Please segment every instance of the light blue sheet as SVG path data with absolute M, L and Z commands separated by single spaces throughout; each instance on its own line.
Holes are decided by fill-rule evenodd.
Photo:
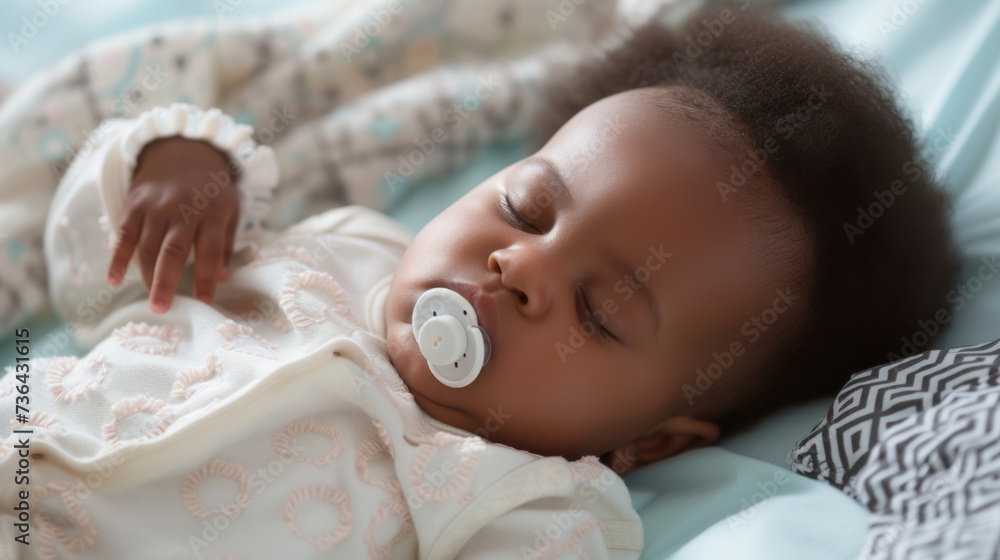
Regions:
M 869 53 L 883 57 L 926 139 L 947 138 L 942 149 L 928 148 L 955 201 L 955 230 L 968 262 L 961 281 L 968 282 L 981 267 L 983 257 L 1000 256 L 1000 144 L 997 140 L 1000 106 L 1000 2 L 981 0 L 813 0 L 786 3 L 789 14 L 817 19 L 846 45 L 863 46 Z M 787 455 L 794 443 L 814 426 L 825 412 L 830 400 L 822 399 L 777 413 L 712 447 L 692 451 L 625 477 L 648 536 L 643 559 L 762 559 L 854 558 L 863 541 L 868 515 L 861 506 L 829 487 L 787 471 Z M 105 1 L 71 2 L 18 54 L 0 48 L 0 78 L 17 81 L 92 38 L 177 16 L 215 15 L 209 0 L 111 2 Z M 487 177 L 525 155 L 523 145 L 513 142 L 491 148 L 450 176 L 429 182 L 407 195 L 390 214 L 415 232 L 446 206 Z M 1000 339 L 1000 281 L 988 280 L 970 294 L 945 335 L 933 343 L 936 348 Z M 60 321 L 50 316 L 32 320 L 34 355 L 78 354 Z M 0 18 L 8 28 L 36 9 L 33 3 L 0 3 Z M 244 0 L 235 15 L 264 12 L 276 4 L 263 0 Z M 6 338 L 0 345 L 2 363 L 10 363 L 12 342 Z M 775 495 L 759 501 L 773 487 Z

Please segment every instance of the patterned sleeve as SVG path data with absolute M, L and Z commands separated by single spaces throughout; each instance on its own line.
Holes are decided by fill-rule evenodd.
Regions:
M 117 227 L 123 217 L 123 208 L 139 154 L 144 146 L 155 139 L 179 135 L 208 142 L 229 155 L 232 167 L 239 172 L 235 186 L 240 194 L 240 217 L 234 241 L 234 253 L 246 248 L 255 249 L 260 240 L 260 217 L 267 209 L 267 197 L 277 182 L 277 170 L 270 147 L 256 145 L 248 139 L 252 132 L 250 126 L 237 124 L 216 109 L 204 111 L 192 105 L 175 103 L 165 108 L 155 108 L 134 119 L 109 119 L 91 135 L 90 148 L 77 155 L 61 181 L 52 200 L 45 226 L 44 251 L 49 290 L 54 307 L 67 322 L 85 330 L 114 308 L 144 295 L 135 253 L 121 286 L 111 287 L 106 283 L 105 276 L 117 235 Z M 193 187 L 192 212 L 198 205 L 198 195 L 211 197 L 213 188 L 225 188 L 230 178 L 225 172 L 221 176 Z

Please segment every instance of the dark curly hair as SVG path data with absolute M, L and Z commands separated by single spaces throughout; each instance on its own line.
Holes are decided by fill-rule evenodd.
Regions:
M 703 124 L 734 158 L 732 183 L 716 183 L 723 195 L 742 181 L 769 181 L 778 187 L 810 229 L 814 264 L 804 325 L 785 339 L 761 372 L 726 381 L 724 407 L 695 414 L 719 423 L 725 433 L 789 403 L 836 393 L 852 373 L 887 361 L 888 354 L 900 351 L 901 337 L 914 333 L 918 321 L 932 319 L 939 310 L 951 310 L 945 296 L 958 272 L 958 257 L 951 238 L 948 203 L 918 145 L 913 125 L 901 109 L 884 72 L 877 64 L 839 49 L 823 32 L 805 23 L 787 21 L 771 9 L 734 6 L 703 9 L 673 29 L 655 20 L 638 28 L 609 34 L 579 65 L 570 66 L 543 82 L 548 121 L 539 124 L 533 141 L 537 149 L 564 123 L 589 104 L 619 92 L 640 88 L 662 88 L 685 106 L 687 116 Z M 747 165 L 749 154 L 757 154 L 758 166 Z

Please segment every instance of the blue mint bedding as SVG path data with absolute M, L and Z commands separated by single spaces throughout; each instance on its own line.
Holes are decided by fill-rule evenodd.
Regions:
M 966 259 L 963 283 L 977 274 L 984 260 L 1000 255 L 1000 145 L 997 140 L 1000 118 L 1000 3 L 983 0 L 952 2 L 939 0 L 805 0 L 785 3 L 787 13 L 816 20 L 845 44 L 883 58 L 928 143 L 927 150 L 953 199 L 955 232 Z M 855 558 L 862 547 L 869 518 L 867 510 L 832 487 L 788 471 L 790 450 L 823 418 L 833 396 L 781 411 L 712 447 L 696 450 L 632 473 L 626 479 L 647 533 L 643 559 L 698 559 Z M 64 53 L 96 37 L 183 15 L 218 17 L 208 0 L 180 0 L 168 3 L 147 0 L 124 4 L 104 1 L 69 3 L 22 49 L 0 49 L 0 79 L 13 83 L 58 60 Z M 492 146 L 456 172 L 414 188 L 388 213 L 414 231 L 474 185 L 525 154 L 520 141 Z M 975 291 L 962 291 L 963 304 L 950 321 L 946 333 L 931 345 L 939 348 L 979 343 L 1000 338 L 1000 282 L 983 281 Z M 50 315 L 29 321 L 34 355 L 80 354 L 62 322 Z M 0 4 L 0 18 L 10 29 L 38 8 L 31 2 Z M 244 0 L 230 17 L 273 10 L 277 2 Z M 0 358 L 8 365 L 13 355 L 12 336 L 0 341 Z M 284 8 L 301 2 L 281 2 Z

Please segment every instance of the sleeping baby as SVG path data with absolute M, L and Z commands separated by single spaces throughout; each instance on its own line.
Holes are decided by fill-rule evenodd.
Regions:
M 874 66 L 841 52 L 816 32 L 738 3 L 696 14 L 685 27 L 671 30 L 654 22 L 606 38 L 579 64 L 553 68 L 545 82 L 546 120 L 537 123 L 532 154 L 488 178 L 430 221 L 415 237 L 375 209 L 354 205 L 327 210 L 281 230 L 262 226 L 270 191 L 280 182 L 274 153 L 223 112 L 180 102 L 106 124 L 92 150 L 77 157 L 58 187 L 45 224 L 45 255 L 53 304 L 67 321 L 89 320 L 86 356 L 36 360 L 27 374 L 14 367 L 2 386 L 5 411 L 19 394 L 30 393 L 31 414 L 0 450 L 2 477 L 12 481 L 30 444 L 30 484 L 0 489 L 5 549 L 12 558 L 638 558 L 643 546 L 643 528 L 621 475 L 707 444 L 786 403 L 835 392 L 856 369 L 876 364 L 916 322 L 941 308 L 955 267 L 944 203 L 887 81 Z M 19 511 L 30 511 L 30 546 L 15 544 Z

